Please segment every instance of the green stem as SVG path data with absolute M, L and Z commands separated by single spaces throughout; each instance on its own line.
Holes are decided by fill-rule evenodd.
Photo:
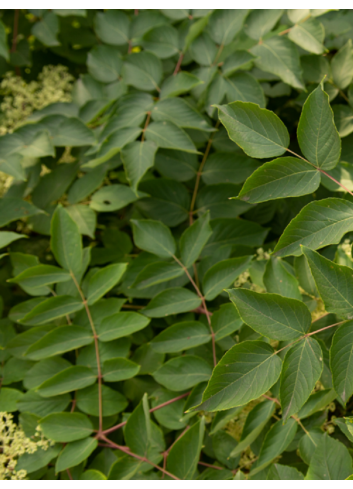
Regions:
M 217 364 L 216 351 L 215 338 L 215 334 L 212 327 L 209 310 L 208 311 L 205 299 L 197 285 L 189 273 L 187 269 L 179 259 L 174 255 L 172 255 L 172 257 L 184 271 L 195 290 L 200 299 L 201 299 L 202 303 L 210 330 L 211 334 L 212 344 L 213 358 L 214 366 L 218 365 Z
M 99 433 L 103 432 L 103 416 L 102 393 L 102 376 L 100 359 L 98 338 L 92 317 L 85 297 L 76 279 L 76 278 L 72 272 L 70 272 L 73 281 L 79 293 L 85 308 L 88 319 L 90 324 L 94 339 L 96 356 L 98 384 L 98 391 L 99 425 Z
M 190 207 L 189 214 L 190 225 L 194 224 L 193 223 L 193 219 L 192 217 L 194 210 L 194 208 L 195 204 L 201 177 L 203 168 L 205 164 L 210 150 L 212 145 L 214 135 L 214 131 L 210 137 L 207 144 L 199 169 L 197 173 L 195 185 L 193 193 Z M 218 120 L 215 126 L 215 130 L 216 129 L 218 128 L 220 124 L 220 120 Z

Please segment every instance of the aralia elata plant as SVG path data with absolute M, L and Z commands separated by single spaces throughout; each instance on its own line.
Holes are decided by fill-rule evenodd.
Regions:
M 19 80 L 12 74 L 4 78 L 0 151 L 0 168 L 3 185 L 0 203 L 1 247 L 0 291 L 4 315 L 0 322 L 1 371 L 0 412 L 12 412 L 22 437 L 40 437 L 44 448 L 29 454 L 17 449 L 13 440 L 11 474 L 17 478 L 102 480 L 151 479 L 276 479 L 286 480 L 347 479 L 353 474 L 352 458 L 353 330 L 353 264 L 351 246 L 353 227 L 353 84 L 353 55 L 350 31 L 334 33 L 339 22 L 351 23 L 351 11 L 301 10 L 62 10 L 0 11 L 0 71 L 13 70 L 27 79 L 18 93 Z M 40 70 L 37 62 L 47 57 L 70 67 Z M 42 72 L 41 84 L 31 84 L 32 52 L 35 72 Z M 40 102 L 40 92 L 48 96 L 48 106 L 33 112 Z M 5 33 L 12 31 L 12 44 L 9 50 Z M 18 110 L 25 103 L 27 120 Z

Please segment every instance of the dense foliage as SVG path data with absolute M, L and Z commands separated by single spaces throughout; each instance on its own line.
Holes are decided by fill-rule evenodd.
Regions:
M 346 479 L 352 474 L 353 342 L 353 89 L 353 10 L 271 10 L 2 10 L 0 26 L 1 119 L 0 280 L 1 309 L 0 332 L 1 389 L 0 394 L 0 478 L 58 479 Z

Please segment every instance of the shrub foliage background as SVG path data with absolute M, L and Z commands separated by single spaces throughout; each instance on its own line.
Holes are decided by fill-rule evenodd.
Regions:
M 0 206 L 1 284 L 0 356 L 1 362 L 0 412 L 12 413 L 21 430 L 17 436 L 11 416 L 2 416 L 0 477 L 40 479 L 346 479 L 352 474 L 353 314 L 353 261 L 351 251 L 353 224 L 353 15 L 352 10 L 271 10 L 101 10 L 2 10 L 0 27 L 1 115 L 0 166 L 2 184 Z M 26 453 L 16 448 L 17 439 L 26 440 Z

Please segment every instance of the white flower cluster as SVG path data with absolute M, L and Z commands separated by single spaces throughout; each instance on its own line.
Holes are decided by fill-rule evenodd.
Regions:
M 21 480 L 25 479 L 27 472 L 23 470 L 16 471 L 16 468 L 18 457 L 26 453 L 32 454 L 38 450 L 38 448 L 45 450 L 54 443 L 44 438 L 38 426 L 36 432 L 32 439 L 28 438 L 20 427 L 13 422 L 13 415 L 5 412 L 0 412 L 0 480 Z
M 70 102 L 74 77 L 68 73 L 68 68 L 60 65 L 56 66 L 49 65 L 44 67 L 37 80 L 32 81 L 28 83 L 20 77 L 11 72 L 6 73 L 0 85 L 0 93 L 3 97 L 0 107 L 1 108 L 0 135 L 8 133 L 19 127 L 24 120 L 35 110 L 39 110 L 50 104 L 58 102 Z

